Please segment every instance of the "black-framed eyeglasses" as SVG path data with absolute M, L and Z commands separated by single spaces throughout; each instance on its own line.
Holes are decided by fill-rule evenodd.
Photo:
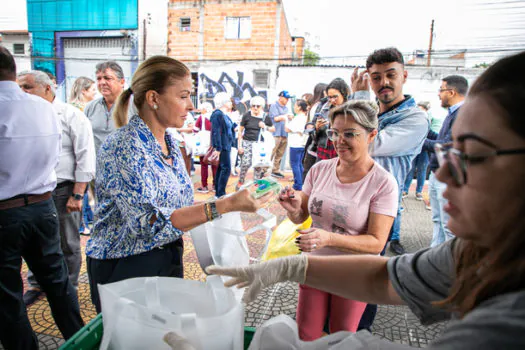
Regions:
M 442 144 L 437 143 L 434 147 L 440 168 L 446 164 L 451 175 L 458 186 L 466 185 L 467 179 L 467 169 L 468 163 L 480 163 L 492 157 L 507 155 L 512 155 L 525 154 L 525 148 L 515 149 L 504 149 L 506 150 L 497 149 L 495 145 L 475 135 L 464 135 L 458 138 L 458 141 L 463 141 L 467 139 L 475 139 L 494 149 L 483 154 L 469 155 L 452 147 L 452 143 Z
M 260 108 L 263 106 L 259 105 L 251 105 L 252 108 Z
M 343 137 L 347 140 L 352 140 L 361 134 L 361 133 L 356 132 L 347 130 L 342 133 Z M 327 135 L 329 139 L 333 142 L 337 141 L 339 137 L 339 132 L 333 129 L 328 129 L 327 131 Z
M 455 90 L 451 88 L 440 88 L 438 91 L 438 93 L 442 93 L 440 92 Z

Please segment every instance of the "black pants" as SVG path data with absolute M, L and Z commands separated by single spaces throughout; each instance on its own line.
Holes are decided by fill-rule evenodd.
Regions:
M 307 152 L 306 151 L 303 160 L 303 172 L 302 177 L 303 183 L 304 183 L 306 176 L 311 167 L 316 163 L 317 160 L 318 159 Z
M 69 340 L 83 325 L 76 292 L 69 281 L 67 267 L 60 247 L 59 224 L 57 213 L 52 198 L 44 201 L 22 207 L 0 210 L 0 340 L 5 349 L 38 349 L 38 340 L 32 329 L 26 313 L 26 308 L 22 298 L 23 286 L 20 271 L 23 258 L 34 274 L 40 286 L 46 294 L 55 321 L 64 338 Z
M 101 313 L 101 308 L 97 285 L 116 282 L 131 278 L 160 276 L 165 277 L 178 277 L 183 278 L 183 239 L 179 239 L 160 248 L 157 248 L 147 252 L 123 258 L 102 260 L 87 257 L 87 267 L 92 301 L 95 306 L 97 313 Z

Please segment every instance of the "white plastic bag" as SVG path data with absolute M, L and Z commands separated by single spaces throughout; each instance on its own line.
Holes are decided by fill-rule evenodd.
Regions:
M 377 337 L 364 330 L 357 333 L 343 331 L 331 334 L 314 341 L 306 342 L 299 339 L 298 329 L 296 322 L 286 315 L 280 315 L 265 322 L 262 326 L 258 327 L 250 344 L 249 350 L 353 350 L 363 350 L 367 349 L 386 350 L 403 350 L 414 349 L 405 345 L 393 343 Z
M 214 220 L 201 225 L 191 230 L 190 232 L 200 265 L 203 270 L 210 265 L 233 266 L 237 266 L 248 265 L 250 261 L 250 255 L 245 235 L 253 233 L 260 230 L 266 230 L 266 244 L 262 250 L 261 255 L 265 252 L 272 233 L 272 229 L 276 224 L 276 216 L 261 208 L 257 213 L 265 219 L 263 223 L 245 231 L 243 228 L 240 212 L 233 212 L 225 214 L 219 219 Z M 244 290 L 242 289 L 232 289 L 237 300 L 241 301 Z M 225 277 L 224 280 L 230 279 Z
M 197 349 L 243 349 L 244 310 L 241 303 L 236 300 L 231 290 L 224 287 L 221 279 L 211 275 L 206 282 L 164 277 L 135 278 L 98 286 L 101 300 L 104 332 L 100 349 L 171 349 L 163 340 L 164 334 L 174 331 L 184 337 Z
M 252 144 L 252 167 L 272 167 L 271 156 L 273 148 L 269 148 L 266 142 L 259 141 Z

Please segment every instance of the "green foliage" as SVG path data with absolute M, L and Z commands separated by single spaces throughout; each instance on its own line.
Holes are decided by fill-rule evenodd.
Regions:
M 490 65 L 489 63 L 483 62 L 484 63 L 480 63 L 473 66 L 473 68 L 485 68 L 485 69 L 489 67 Z
M 304 51 L 303 60 L 303 64 L 306 65 L 310 66 L 314 66 L 318 64 L 320 60 L 320 55 L 315 52 L 314 52 L 307 48 L 305 48 Z

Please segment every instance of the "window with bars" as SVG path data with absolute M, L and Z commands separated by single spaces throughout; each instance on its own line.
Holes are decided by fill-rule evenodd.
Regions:
M 225 22 L 225 39 L 249 39 L 251 36 L 251 17 L 226 17 Z
M 270 72 L 269 70 L 254 70 L 253 73 L 253 83 L 256 88 L 260 88 L 267 89 L 269 88 Z
M 180 18 L 180 31 L 185 32 L 189 32 L 191 28 L 191 18 Z
M 25 54 L 25 44 L 23 43 L 14 43 L 13 46 L 13 53 L 16 54 Z

